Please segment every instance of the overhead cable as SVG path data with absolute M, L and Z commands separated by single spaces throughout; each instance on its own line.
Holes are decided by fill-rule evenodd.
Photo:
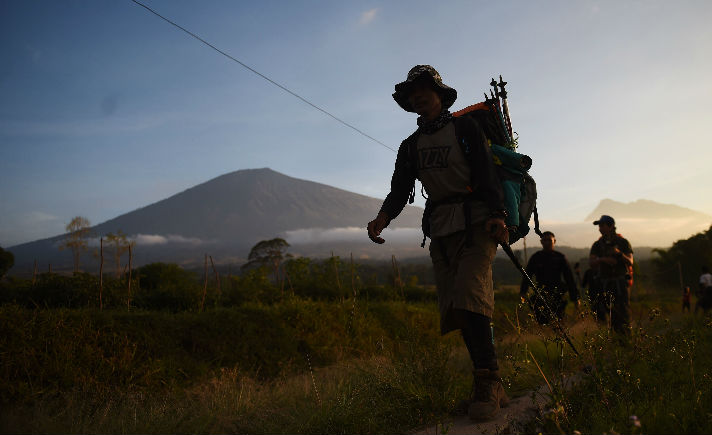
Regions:
M 315 104 L 298 94 L 294 92 L 251 67 L 210 43 L 199 36 L 176 23 L 160 14 L 146 5 L 136 0 L 130 0 L 134 3 L 144 8 L 153 14 L 196 39 L 219 53 L 233 61 L 286 92 L 297 98 L 305 103 L 327 115 L 342 124 L 350 128 L 371 140 L 396 153 L 396 150 L 371 136 L 354 126 Z

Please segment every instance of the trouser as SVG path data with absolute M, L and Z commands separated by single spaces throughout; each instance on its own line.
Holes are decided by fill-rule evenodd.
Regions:
M 559 320 L 563 319 L 567 302 L 555 287 L 550 288 L 544 287 L 538 292 L 534 294 L 530 300 L 535 319 L 539 324 L 544 325 L 553 321 L 555 317 Z
M 611 328 L 618 333 L 628 335 L 630 332 L 631 314 L 630 299 L 630 290 L 626 278 L 618 279 L 602 279 L 601 286 L 602 292 L 610 302 L 608 306 L 610 313 Z M 604 319 L 605 321 L 605 312 L 603 312 Z
M 491 319 L 481 314 L 459 309 L 454 309 L 452 314 L 456 322 L 460 327 L 462 336 L 475 369 L 481 369 L 498 370 L 498 366 L 497 359 L 492 332 Z

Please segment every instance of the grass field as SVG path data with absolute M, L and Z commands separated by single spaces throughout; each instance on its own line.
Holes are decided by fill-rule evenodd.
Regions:
M 5 303 L 0 309 L 1 388 L 0 430 L 4 432 L 84 433 L 403 433 L 428 424 L 447 423 L 455 404 L 469 392 L 471 379 L 469 359 L 458 335 L 438 336 L 438 313 L 434 302 L 374 301 L 314 301 L 290 298 L 270 305 L 256 303 L 197 312 L 170 312 L 81 309 L 33 309 Z M 547 328 L 535 325 L 512 286 L 498 289 L 495 333 L 504 382 L 510 395 L 518 395 L 551 380 L 587 369 L 577 390 L 552 392 L 550 409 L 529 423 L 528 431 L 550 433 L 698 433 L 712 430 L 712 357 L 710 349 L 712 326 L 709 318 L 679 315 L 677 294 L 637 291 L 633 301 L 635 327 L 631 340 L 623 342 L 593 322 L 585 310 L 568 312 L 567 330 L 582 355 L 579 359 Z

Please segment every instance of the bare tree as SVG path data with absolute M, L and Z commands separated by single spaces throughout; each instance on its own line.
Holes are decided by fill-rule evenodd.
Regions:
M 59 250 L 67 249 L 71 249 L 73 257 L 73 264 L 75 273 L 79 271 L 80 258 L 81 254 L 87 250 L 87 239 L 90 233 L 90 223 L 87 218 L 80 216 L 76 216 L 66 225 L 67 237 L 63 240 L 59 246 Z
M 119 278 L 121 274 L 121 256 L 130 250 L 128 249 L 135 244 L 135 241 L 129 241 L 126 235 L 121 230 L 117 230 L 116 234 L 112 233 L 108 233 L 106 236 L 107 242 L 113 246 L 114 259 L 115 263 L 115 273 L 117 278 Z

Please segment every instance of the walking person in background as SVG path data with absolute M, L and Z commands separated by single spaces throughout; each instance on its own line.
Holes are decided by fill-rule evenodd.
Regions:
M 368 223 L 368 236 L 376 243 L 385 243 L 380 234 L 414 196 L 416 178 L 420 180 L 428 196 L 423 221 L 424 233 L 432 238 L 429 248 L 435 274 L 442 335 L 459 328 L 474 365 L 473 390 L 465 405 L 471 419 L 480 421 L 495 418 L 501 406 L 506 406 L 508 399 L 501 383 L 491 323 L 494 309 L 492 266 L 498 242 L 508 242 L 508 233 L 504 220 L 506 216 L 501 183 L 496 173 L 490 148 L 479 124 L 470 117 L 453 118 L 449 110 L 457 96 L 456 90 L 444 84 L 438 72 L 430 65 L 418 65 L 410 70 L 406 80 L 396 85 L 393 97 L 403 110 L 419 114 L 417 130 L 399 146 L 389 193 L 375 219 Z M 465 154 L 458 139 L 469 145 L 470 154 Z
M 560 321 L 564 316 L 567 301 L 563 296 L 567 293 L 578 310 L 579 304 L 579 292 L 568 261 L 565 255 L 555 250 L 556 239 L 554 233 L 547 231 L 542 234 L 540 241 L 543 249 L 532 256 L 526 266 L 526 270 L 530 277 L 534 278 L 539 286 L 539 290 L 531 298 L 527 298 L 529 284 L 528 280 L 523 279 L 520 286 L 520 296 L 531 303 L 535 318 L 539 324 L 547 324 L 552 321 L 555 315 Z
M 683 291 L 682 306 L 682 308 L 683 314 L 686 310 L 689 314 L 690 311 L 691 293 L 690 287 L 686 286 Z
M 626 336 L 630 335 L 631 321 L 630 294 L 630 288 L 632 281 L 633 252 L 629 242 L 616 232 L 615 220 L 611 216 L 602 215 L 600 219 L 592 223 L 598 225 L 601 236 L 592 246 L 590 253 L 589 262 L 591 268 L 595 269 L 599 278 L 599 288 L 604 297 L 610 299 L 611 326 L 617 333 Z
M 707 266 L 702 266 L 702 273 L 699 279 L 699 297 L 696 303 L 695 314 L 697 312 L 700 307 L 705 315 L 709 309 L 712 308 L 712 275 L 709 270 Z

